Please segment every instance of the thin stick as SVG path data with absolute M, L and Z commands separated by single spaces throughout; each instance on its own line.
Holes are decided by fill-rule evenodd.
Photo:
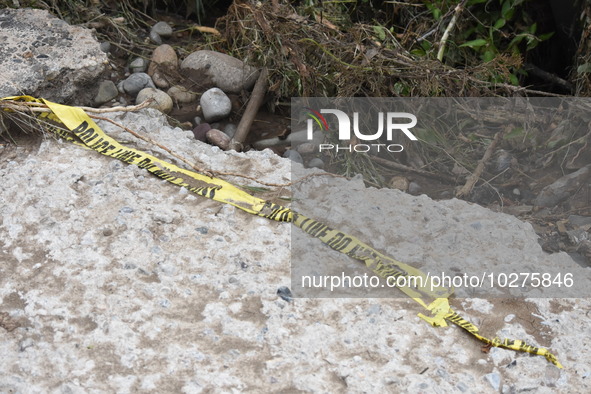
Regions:
M 229 149 L 233 149 L 239 152 L 243 150 L 243 144 L 250 130 L 253 121 L 262 103 L 267 90 L 267 80 L 268 72 L 265 66 L 261 71 L 261 72 L 254 87 L 246 109 L 239 123 L 235 134 L 230 143 Z
M 173 152 L 172 150 L 148 137 L 142 135 L 109 118 L 96 115 L 89 115 L 91 118 L 105 121 L 113 124 L 140 139 L 146 142 L 157 146 L 184 163 L 196 171 L 210 177 L 219 176 L 217 175 L 232 176 L 247 179 L 259 184 L 272 187 L 285 187 L 293 185 L 315 176 L 327 176 L 347 178 L 343 176 L 324 172 L 309 174 L 295 181 L 281 184 L 265 182 L 253 177 L 231 172 L 220 172 L 207 170 L 200 168 L 194 163 L 183 157 Z M 18 102 L 6 100 L 0 102 L 0 108 L 7 108 L 26 116 L 25 111 L 34 112 L 52 112 L 45 104 L 30 102 Z M 102 109 L 79 107 L 88 112 L 100 113 L 121 111 L 126 112 L 137 110 L 146 107 L 153 99 L 149 99 L 138 105 L 127 107 L 118 107 Z
M 497 145 L 505 133 L 509 128 L 505 129 L 507 130 L 501 132 L 497 132 L 494 137 L 493 140 L 487 148 L 483 156 L 479 162 L 474 172 L 467 179 L 465 185 L 455 194 L 458 198 L 467 196 L 472 190 L 474 186 L 479 179 L 483 172 L 486 164 L 492 155 L 495 150 Z
M 381 165 L 398 170 L 403 171 L 415 173 L 419 175 L 440 180 L 441 181 L 447 182 L 455 184 L 457 180 L 453 177 L 442 174 L 438 174 L 419 169 L 417 169 L 401 164 L 385 159 L 378 157 L 373 157 L 372 155 L 371 160 Z
M 146 136 L 143 136 L 128 128 L 109 118 L 104 117 L 95 115 L 88 115 L 92 118 L 101 120 L 109 122 L 121 128 L 127 132 L 144 141 L 155 145 L 164 150 L 170 154 L 174 157 L 180 160 L 192 168 L 196 171 L 204 174 L 210 177 L 213 177 L 213 174 L 207 170 L 202 169 L 198 167 L 183 157 L 178 155 L 168 148 Z
M 175 153 L 170 149 L 146 136 L 143 136 L 128 128 L 109 118 L 93 115 L 88 115 L 92 118 L 109 122 L 121 128 L 127 132 L 144 141 L 157 146 L 170 154 L 174 157 L 183 162 L 196 171 L 210 177 L 221 175 L 238 177 L 247 179 L 266 186 L 279 187 L 286 187 L 303 181 L 308 178 L 316 176 L 329 176 L 346 178 L 339 175 L 328 173 L 316 173 L 307 175 L 297 180 L 297 181 L 281 184 L 265 182 L 255 178 L 241 174 L 228 172 L 222 172 L 206 170 L 198 167 L 187 159 Z
M 34 102 L 22 102 L 5 100 L 7 101 L 0 101 L 0 106 L 16 110 L 20 109 L 23 110 L 29 110 L 33 112 L 52 112 L 45 104 Z M 154 99 L 150 98 L 137 105 L 124 107 L 120 106 L 116 107 L 106 108 L 78 107 L 86 112 L 97 113 L 124 112 L 130 112 L 139 110 L 144 108 L 154 101 Z
M 447 41 L 451 31 L 455 25 L 457 21 L 458 16 L 463 10 L 465 4 L 466 4 L 467 0 L 464 0 L 455 7 L 454 14 L 444 33 L 442 37 L 439 45 L 439 49 L 437 55 L 437 59 L 442 63 Z
M 82 109 L 86 112 L 97 113 L 124 112 L 131 112 L 139 110 L 147 107 L 155 100 L 152 98 L 150 98 L 137 105 L 133 106 L 120 106 L 108 108 L 103 108 L 81 107 L 77 107 Z

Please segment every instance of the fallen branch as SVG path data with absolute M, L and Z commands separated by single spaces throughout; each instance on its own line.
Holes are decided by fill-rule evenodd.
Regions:
M 194 163 L 154 140 L 146 136 L 142 135 L 123 125 L 109 118 L 97 115 L 88 114 L 91 118 L 108 122 L 131 134 L 137 138 L 154 145 L 158 147 L 196 171 L 210 177 L 216 177 L 220 175 L 237 177 L 247 179 L 261 185 L 273 187 L 287 187 L 304 181 L 312 177 L 321 176 L 326 176 L 337 177 L 349 179 L 343 176 L 324 172 L 309 174 L 295 181 L 280 184 L 263 181 L 257 178 L 237 173 L 229 172 L 216 171 L 200 168 Z M 0 101 L 0 108 L 8 109 L 24 116 L 28 116 L 25 112 L 32 112 L 36 113 L 45 112 L 51 112 L 47 105 L 36 102 L 19 102 L 10 100 Z M 149 99 L 138 105 L 125 107 L 104 108 L 100 109 L 87 107 L 77 107 L 83 109 L 87 112 L 95 113 L 118 112 L 126 112 L 135 111 L 149 105 L 154 99 Z M 43 120 L 35 117 L 34 121 L 44 123 Z M 59 127 L 52 123 L 51 127 Z
M 483 172 L 486 164 L 494 152 L 499 142 L 506 131 L 501 132 L 497 132 L 494 136 L 493 140 L 487 148 L 483 156 L 479 162 L 474 172 L 467 178 L 466 182 L 462 188 L 456 193 L 456 197 L 459 198 L 467 196 L 472 190 L 474 186 L 479 179 Z
M 540 68 L 535 65 L 527 62 L 524 66 L 524 70 L 546 81 L 557 85 L 566 90 L 570 93 L 573 93 L 574 87 L 570 82 L 563 79 L 556 75 L 557 74 L 550 73 Z
M 233 149 L 239 152 L 243 150 L 243 144 L 250 130 L 250 128 L 259 109 L 262 103 L 267 90 L 267 82 L 268 72 L 265 66 L 261 71 L 261 72 L 254 87 L 245 111 L 239 123 L 235 134 L 230 143 L 229 149 Z
M 455 25 L 458 17 L 461 12 L 462 12 L 467 0 L 464 0 L 455 7 L 454 14 L 444 33 L 442 37 L 439 45 L 439 49 L 437 55 L 437 59 L 442 63 L 447 41 L 451 31 Z

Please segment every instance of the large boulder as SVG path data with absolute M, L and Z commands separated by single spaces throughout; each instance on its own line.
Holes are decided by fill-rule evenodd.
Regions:
M 0 13 L 0 85 L 0 97 L 23 94 L 43 97 L 56 101 L 73 101 L 77 103 L 90 103 L 96 92 L 96 80 L 102 72 L 107 61 L 107 56 L 100 48 L 100 44 L 93 36 L 91 30 L 77 26 L 72 26 L 43 10 L 35 9 L 2 9 Z M 94 89 L 88 89 L 87 84 L 92 84 Z
M 185 72 L 191 72 L 202 73 L 211 79 L 214 85 L 227 93 L 238 93 L 243 90 L 248 90 L 253 87 L 259 75 L 259 71 L 255 68 L 247 65 L 240 60 L 228 55 L 222 53 L 206 50 L 201 50 L 191 53 L 181 64 L 181 70 Z

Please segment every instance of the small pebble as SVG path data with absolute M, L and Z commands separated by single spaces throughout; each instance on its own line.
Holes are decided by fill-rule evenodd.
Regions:
M 408 190 L 410 182 L 409 181 L 406 177 L 400 176 L 393 176 L 388 183 L 389 188 L 400 190 L 405 192 Z
M 147 68 L 148 62 L 146 59 L 139 57 L 137 58 L 136 58 L 131 62 L 129 66 L 130 70 L 134 73 L 143 72 L 145 72 Z
M 170 86 L 167 80 L 159 71 L 155 71 L 152 75 L 152 79 L 155 85 L 160 88 L 162 89 L 166 89 L 170 87 Z
M 102 81 L 99 85 L 98 91 L 93 101 L 94 106 L 99 106 L 110 101 L 111 100 L 117 97 L 119 93 L 116 85 L 110 80 L 105 80 L 107 81 Z
M 223 132 L 231 138 L 234 137 L 234 136 L 236 132 L 236 125 L 233 124 L 233 123 L 229 123 L 224 127 Z
M 451 192 L 452 191 L 446 190 L 442 192 L 441 191 L 439 199 L 440 198 L 443 199 L 449 199 L 453 196 Z
M 173 35 L 173 30 L 169 24 L 165 22 L 161 21 L 157 23 L 152 27 L 151 31 L 156 33 L 157 34 L 161 37 L 167 38 Z
M 284 300 L 288 302 L 292 301 L 293 300 L 293 296 L 290 289 L 288 287 L 284 286 L 280 287 L 279 287 L 277 291 L 277 295 Z
M 193 93 L 188 91 L 180 86 L 173 86 L 166 92 L 175 102 L 182 103 L 188 103 L 196 100 L 197 96 Z
M 154 31 L 151 31 L 149 35 L 149 40 L 158 45 L 161 45 L 162 43 L 162 39 L 159 34 Z
M 119 83 L 118 88 L 121 93 L 127 93 L 133 96 L 137 95 L 142 89 L 147 88 L 156 88 L 151 78 L 148 74 L 144 73 L 134 73 L 124 80 Z
M 301 155 L 296 151 L 291 149 L 288 149 L 283 155 L 283 157 L 287 158 L 297 163 L 303 164 L 303 159 Z
M 205 142 L 207 138 L 206 137 L 207 132 L 212 129 L 210 125 L 207 123 L 200 123 L 192 130 L 195 138 L 196 139 L 200 141 Z
M 211 129 L 206 132 L 207 141 L 225 151 L 229 149 L 231 138 L 224 133 L 220 130 L 216 129 Z
M 149 105 L 149 107 L 157 109 L 163 113 L 167 113 L 171 111 L 173 107 L 173 102 L 169 95 L 163 91 L 158 89 L 152 88 L 146 88 L 141 90 L 138 94 L 136 98 L 136 104 L 139 104 L 146 100 L 151 98 L 154 99 Z
M 317 149 L 315 144 L 314 143 L 306 142 L 306 143 L 299 144 L 296 149 L 300 154 L 304 155 L 305 154 L 309 154 L 315 152 Z
M 422 190 L 421 186 L 417 183 L 413 181 L 414 182 L 410 182 L 408 189 L 409 194 L 416 195 L 420 194 L 421 190 Z
M 105 53 L 109 53 L 110 51 L 111 46 L 110 42 L 105 41 L 100 43 L 100 49 Z
M 323 169 L 325 165 L 324 161 L 322 159 L 318 158 L 315 158 L 311 159 L 308 165 L 309 168 L 316 168 Z

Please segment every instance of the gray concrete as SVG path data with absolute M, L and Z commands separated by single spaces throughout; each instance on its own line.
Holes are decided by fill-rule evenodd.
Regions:
M 0 155 L 0 217 L 0 313 L 5 313 L 0 348 L 4 361 L 0 366 L 1 391 L 41 392 L 100 391 L 202 392 L 207 390 L 276 392 L 280 390 L 378 392 L 493 392 L 497 384 L 502 392 L 589 392 L 591 330 L 588 323 L 589 299 L 455 299 L 451 304 L 488 334 L 522 339 L 534 345 L 550 346 L 567 368 L 557 370 L 544 359 L 497 348 L 483 354 L 480 344 L 455 327 L 433 328 L 416 316 L 422 307 L 392 290 L 393 299 L 348 298 L 283 300 L 276 292 L 280 286 L 290 286 L 290 235 L 297 230 L 194 195 L 136 168 L 79 147 L 46 138 L 21 147 L 3 146 Z M 301 192 L 313 194 L 299 209 L 352 233 L 382 251 L 413 264 L 436 257 L 444 260 L 452 256 L 458 264 L 474 264 L 473 254 L 494 259 L 500 241 L 488 233 L 496 227 L 510 231 L 514 244 L 529 245 L 524 251 L 507 244 L 502 253 L 513 251 L 516 259 L 533 252 L 531 225 L 458 200 L 443 203 L 390 190 L 366 189 L 359 180 L 346 181 L 329 177 L 314 177 Z M 154 109 L 117 116 L 116 121 L 145 134 L 210 170 L 247 174 L 268 182 L 289 182 L 291 162 L 267 151 L 238 154 L 195 142 L 191 132 L 170 128 Z M 400 212 L 420 205 L 421 215 L 432 215 L 427 228 L 407 216 L 403 225 L 398 218 L 383 216 L 371 223 L 355 201 L 367 199 L 387 207 L 393 197 Z M 359 273 L 365 272 L 363 266 L 319 244 L 307 251 L 315 263 L 356 266 Z M 165 153 L 102 121 L 103 130 L 122 141 L 165 157 Z M 335 187 L 349 191 L 333 202 L 321 197 Z M 450 235 L 458 230 L 455 249 L 446 248 L 445 227 Z M 348 206 L 341 216 L 329 213 L 327 206 Z M 480 232 L 467 224 L 476 216 L 484 224 Z M 229 177 L 238 184 L 254 184 L 241 178 Z
M 2 9 L 0 13 L 0 82 L 0 97 L 14 95 L 27 94 L 61 102 L 71 100 L 81 103 L 90 104 L 98 88 L 96 79 L 104 69 L 108 56 L 100 49 L 100 45 L 93 36 L 90 30 L 77 26 L 72 26 L 42 10 L 32 9 Z
M 550 347 L 566 368 L 561 371 L 541 358 L 496 348 L 484 353 L 480 344 L 456 327 L 434 328 L 417 317 L 422 307 L 390 288 L 384 298 L 299 298 L 290 278 L 293 243 L 300 231 L 287 225 L 252 216 L 233 207 L 195 196 L 142 170 L 69 143 L 39 136 L 21 139 L 19 145 L 0 144 L 0 392 L 44 393 L 129 392 L 404 392 L 453 393 L 521 392 L 554 393 L 591 392 L 591 357 L 590 298 L 566 298 L 560 293 L 551 298 L 452 298 L 453 308 L 481 327 L 484 334 L 525 340 L 528 344 Z M 274 189 L 266 198 L 294 197 L 293 202 L 302 212 L 352 234 L 386 254 L 423 269 L 444 264 L 451 270 L 484 270 L 490 265 L 503 268 L 551 266 L 564 272 L 574 262 L 565 254 L 547 255 L 541 251 L 531 225 L 459 200 L 436 202 L 425 196 L 412 196 L 395 190 L 366 188 L 360 179 L 346 180 L 326 176 L 309 178 L 290 193 L 289 187 Z M 208 170 L 247 175 L 263 181 L 283 184 L 319 169 L 307 170 L 268 151 L 244 153 L 226 152 L 195 140 L 192 132 L 170 127 L 159 111 L 147 108 L 137 113 L 103 115 L 153 139 Z M 346 267 L 359 274 L 370 273 L 360 264 L 311 239 L 299 256 L 310 262 L 313 269 Z M 141 141 L 111 123 L 100 121 L 103 130 L 120 141 L 182 165 L 159 148 Z M 8 77 L 18 91 L 36 92 L 26 80 Z M 52 89 L 70 89 L 70 78 L 53 80 Z M 585 268 L 574 278 L 581 284 L 589 283 L 589 268 Z M 227 177 L 234 184 L 261 186 L 242 177 Z M 83 64 L 83 51 L 72 55 L 75 64 Z

